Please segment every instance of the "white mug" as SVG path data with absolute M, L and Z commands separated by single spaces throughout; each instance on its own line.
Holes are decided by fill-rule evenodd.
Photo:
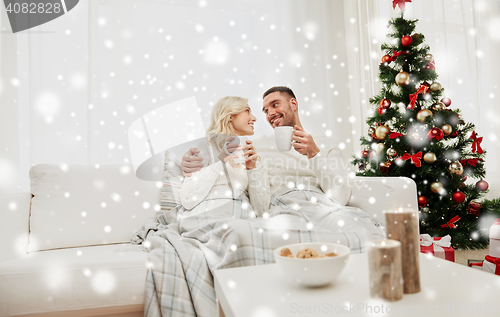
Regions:
M 227 148 L 227 146 L 228 142 L 225 143 L 223 148 L 224 148 L 225 153 L 228 155 L 237 155 L 238 157 L 234 159 L 234 162 L 239 164 L 244 163 L 245 163 L 245 159 L 249 156 L 247 155 L 243 155 L 244 152 L 243 147 L 247 146 L 246 140 L 247 142 L 248 138 L 245 136 L 237 136 L 232 140 L 228 143 L 239 143 L 240 146 L 234 152 L 230 153 Z
M 290 151 L 292 146 L 293 141 L 292 140 L 294 130 L 293 127 L 289 126 L 282 126 L 274 128 L 275 136 L 275 140 L 277 147 L 279 151 Z

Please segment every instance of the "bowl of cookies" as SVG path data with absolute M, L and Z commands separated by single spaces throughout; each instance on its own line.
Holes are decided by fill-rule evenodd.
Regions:
M 317 243 L 303 243 L 287 245 L 275 249 L 273 253 L 277 264 L 285 276 L 304 286 L 315 287 L 326 285 L 331 283 L 340 275 L 347 263 L 350 253 L 349 247 L 340 244 L 319 242 Z

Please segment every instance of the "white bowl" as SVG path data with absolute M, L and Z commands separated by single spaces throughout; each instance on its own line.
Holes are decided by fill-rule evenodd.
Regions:
M 319 243 L 303 243 L 287 245 L 275 249 L 273 253 L 275 259 L 283 274 L 288 278 L 304 286 L 313 287 L 321 286 L 329 284 L 335 280 L 342 272 L 348 260 L 350 253 L 350 249 L 346 246 L 340 244 L 330 243 Z M 295 257 L 300 250 L 307 248 L 313 249 L 320 255 L 334 252 L 338 256 L 319 258 L 294 258 L 284 257 L 280 255 L 282 248 L 288 248 Z

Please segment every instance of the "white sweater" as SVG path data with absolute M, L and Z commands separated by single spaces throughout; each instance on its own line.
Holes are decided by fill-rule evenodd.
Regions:
M 267 211 L 269 207 L 269 186 L 263 188 L 259 179 L 267 179 L 267 169 L 264 164 L 258 164 L 256 169 L 251 170 L 257 180 L 249 181 L 248 172 L 243 164 L 227 163 L 221 162 L 217 157 L 218 153 L 211 152 L 207 142 L 197 144 L 197 149 L 200 151 L 199 156 L 203 158 L 204 167 L 199 172 L 193 173 L 191 177 L 186 177 L 181 187 L 181 200 L 182 206 L 186 209 L 183 214 L 184 217 L 198 214 L 206 211 L 207 205 L 201 204 L 205 199 L 217 197 L 218 201 L 209 206 L 214 207 L 225 204 L 229 200 L 237 199 L 241 198 L 244 201 L 248 201 L 248 196 L 250 196 L 249 200 L 252 207 L 257 216 L 262 216 L 263 212 Z
M 322 191 L 330 198 L 342 205 L 346 205 L 349 200 L 351 192 L 349 182 L 349 177 L 348 172 L 349 162 L 343 160 L 341 152 L 336 146 L 332 139 L 327 137 L 314 137 L 314 140 L 320 151 L 316 156 L 310 159 L 296 151 L 292 148 L 289 152 L 281 152 L 277 150 L 274 135 L 270 136 L 264 136 L 254 140 L 253 143 L 258 154 L 263 160 L 267 168 L 268 179 L 261 181 L 260 185 L 264 187 L 269 186 L 270 196 L 278 196 L 290 189 L 309 189 Z M 254 172 L 249 171 L 250 180 L 255 181 L 263 175 L 262 171 L 259 175 L 250 175 Z

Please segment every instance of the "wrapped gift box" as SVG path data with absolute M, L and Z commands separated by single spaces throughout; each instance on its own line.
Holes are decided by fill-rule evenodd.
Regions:
M 492 273 L 498 275 L 500 275 L 500 258 L 487 255 L 484 261 L 483 260 L 482 270 L 486 272 Z
M 489 255 L 493 257 L 500 257 L 500 218 L 495 221 L 495 223 L 490 227 L 490 231 L 489 235 L 490 239 L 489 251 Z
M 451 237 L 448 235 L 442 238 L 438 237 L 431 238 L 429 234 L 421 234 L 420 237 L 420 249 L 422 253 L 431 254 L 436 257 L 448 260 L 454 262 L 455 257 L 454 256 L 454 250 L 451 246 Z
M 480 270 L 483 270 L 483 262 L 479 262 L 481 263 L 470 263 L 469 266 L 470 267 Z

